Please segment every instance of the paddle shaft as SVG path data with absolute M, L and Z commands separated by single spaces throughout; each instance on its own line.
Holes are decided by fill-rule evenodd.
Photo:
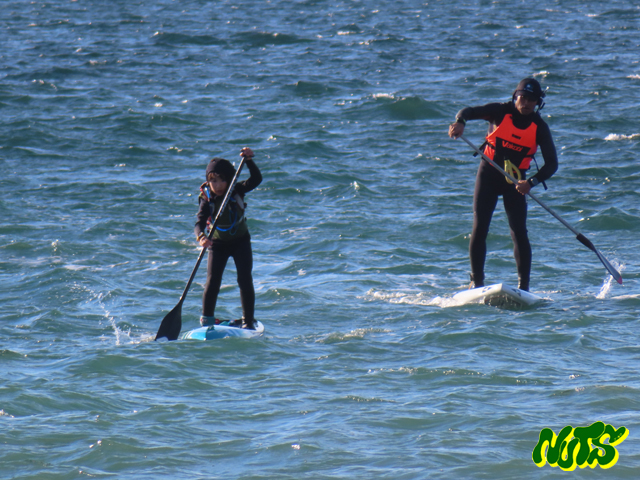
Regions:
M 574 228 L 555 212 L 534 195 L 530 191 L 527 195 L 536 202 L 544 209 L 553 216 L 572 232 L 576 235 L 577 239 L 584 245 L 595 253 L 608 271 L 616 280 L 620 284 L 622 284 L 622 278 L 620 274 L 600 252 L 595 247 L 592 242 Z M 459 137 L 466 142 L 476 153 L 480 154 L 482 158 L 503 174 L 507 178 L 516 185 L 519 181 L 502 168 L 495 162 L 478 149 L 475 145 L 462 135 Z

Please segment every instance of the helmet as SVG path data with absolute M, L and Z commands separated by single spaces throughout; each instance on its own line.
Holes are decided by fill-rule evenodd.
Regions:
M 519 96 L 523 96 L 531 98 L 537 100 L 538 110 L 544 106 L 544 101 L 543 99 L 546 95 L 542 89 L 539 82 L 533 78 L 526 78 L 521 80 L 515 90 L 512 97 L 514 101 Z
M 228 184 L 232 180 L 235 175 L 236 171 L 232 164 L 227 160 L 222 158 L 213 158 L 208 165 L 206 169 L 205 177 L 208 182 L 209 173 L 214 173 L 218 175 L 224 179 Z

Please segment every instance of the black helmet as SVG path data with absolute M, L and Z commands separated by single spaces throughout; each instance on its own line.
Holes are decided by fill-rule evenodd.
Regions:
M 221 158 L 213 158 L 208 165 L 206 169 L 205 177 L 208 182 L 210 173 L 214 173 L 222 177 L 224 181 L 228 183 L 232 180 L 235 175 L 236 170 L 233 166 L 228 160 Z
M 545 97 L 545 93 L 542 89 L 539 83 L 536 79 L 532 78 L 526 78 L 520 81 L 515 91 L 513 96 L 516 97 L 522 95 L 528 96 L 538 100 Z

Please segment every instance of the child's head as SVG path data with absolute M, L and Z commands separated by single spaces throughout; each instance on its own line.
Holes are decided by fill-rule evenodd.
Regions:
M 231 163 L 227 160 L 222 158 L 215 158 L 211 160 L 206 169 L 206 180 L 209 184 L 215 195 L 224 195 L 229 184 L 235 175 L 235 169 Z

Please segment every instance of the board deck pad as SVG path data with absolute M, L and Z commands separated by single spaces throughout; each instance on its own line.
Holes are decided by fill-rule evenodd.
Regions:
M 476 303 L 500 307 L 512 307 L 531 306 L 543 301 L 544 299 L 532 293 L 509 286 L 505 284 L 495 284 L 491 285 L 463 291 L 454 295 L 452 299 L 455 305 L 475 304 Z
M 260 322 L 256 321 L 256 330 L 243 329 L 236 326 L 222 325 L 218 325 L 201 327 L 182 333 L 179 338 L 183 340 L 185 339 L 202 340 L 211 340 L 229 337 L 251 338 L 260 336 L 264 333 L 265 329 L 264 325 Z

